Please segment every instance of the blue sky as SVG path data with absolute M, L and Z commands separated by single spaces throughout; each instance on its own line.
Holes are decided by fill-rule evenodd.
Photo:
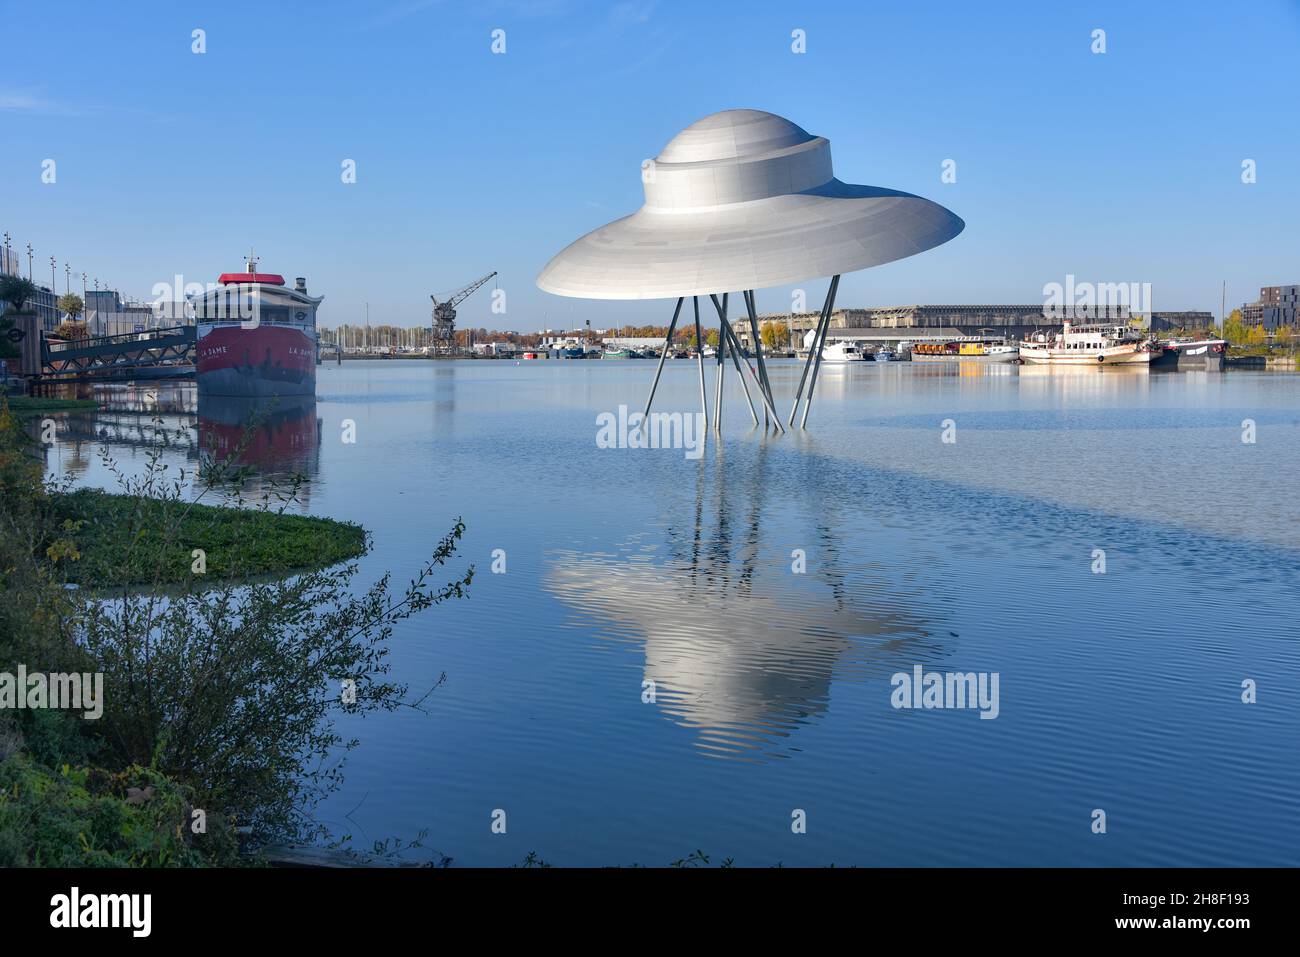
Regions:
M 461 308 L 460 323 L 526 330 L 591 321 L 594 326 L 668 321 L 671 302 L 605 303 L 557 298 L 536 290 L 534 276 L 554 253 L 586 231 L 636 209 L 642 200 L 639 166 L 690 121 L 722 108 L 747 107 L 777 112 L 831 141 L 837 175 L 847 181 L 909 190 L 941 202 L 967 221 L 965 233 L 935 251 L 844 278 L 840 305 L 1041 301 L 1048 281 L 1151 282 L 1156 309 L 1219 309 L 1220 283 L 1227 279 L 1229 308 L 1256 295 L 1259 285 L 1300 281 L 1300 2 L 828 3 L 523 0 L 472 3 L 378 0 L 372 3 L 212 3 L 0 3 L 0 229 L 35 248 L 37 274 L 48 281 L 50 254 L 74 267 L 142 299 L 175 274 L 208 283 L 254 246 L 265 270 L 307 276 L 325 326 L 360 319 L 369 300 L 373 322 L 428 323 L 429 298 L 497 269 L 509 311 L 495 317 L 482 291 Z M 760 310 L 788 308 L 787 290 L 760 292 Z M 506 30 L 506 55 L 491 54 L 491 30 Z M 957 161 L 957 183 L 939 181 L 944 159 Z M 1242 160 L 1256 160 L 1257 183 L 1241 183 Z M 57 182 L 41 183 L 42 160 L 57 161 Z M 1107 53 L 1091 53 L 1091 32 L 1105 29 Z M 790 52 L 794 29 L 806 30 L 807 53 Z M 345 158 L 357 163 L 357 183 L 339 181 Z M 195 28 L 206 30 L 206 54 L 190 52 Z

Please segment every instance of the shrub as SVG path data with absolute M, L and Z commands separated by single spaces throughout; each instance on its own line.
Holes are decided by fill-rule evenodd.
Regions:
M 160 773 L 135 766 L 118 773 L 65 766 L 51 771 L 19 753 L 0 762 L 0 866 L 82 867 L 177 866 L 235 863 L 239 847 L 228 822 L 219 815 L 206 815 L 203 833 L 194 833 L 193 807 L 188 790 Z
M 23 711 L 0 726 L 0 756 L 8 754 L 1 783 L 20 785 L 0 811 L 0 858 L 17 862 L 188 863 L 212 851 L 171 833 L 181 801 L 192 801 L 212 818 L 246 824 L 256 839 L 306 842 L 327 834 L 312 817 L 313 805 L 340 782 L 343 756 L 357 742 L 343 739 L 333 723 L 339 714 L 420 706 L 426 695 L 412 701 L 406 685 L 389 680 L 388 640 L 396 623 L 446 600 L 465 596 L 473 575 L 472 565 L 439 586 L 432 579 L 454 557 L 465 526 L 457 520 L 403 590 L 394 591 L 389 574 L 354 594 L 355 562 L 267 581 L 254 542 L 264 538 L 269 524 L 295 501 L 300 482 L 270 487 L 252 508 L 204 510 L 197 500 L 227 482 L 239 486 L 243 473 L 234 466 L 253 431 L 222 461 L 206 457 L 197 476 L 171 475 L 161 456 L 167 441 L 161 430 L 139 476 L 125 477 L 105 454 L 122 490 L 107 508 L 127 531 L 110 533 L 68 510 L 68 502 L 99 501 L 103 493 L 75 493 L 42 479 L 40 463 L 30 455 L 30 441 L 4 408 L 0 408 L 0 656 L 31 671 L 102 671 L 104 715 L 93 722 L 59 713 Z M 176 576 L 177 561 L 190 570 L 189 546 L 203 547 L 205 533 L 229 557 L 220 582 L 201 574 Z M 164 813 L 117 806 L 122 777 L 151 782 Z M 106 534 L 113 559 L 93 566 L 94 588 L 67 589 L 85 552 L 103 548 Z M 104 772 L 113 780 L 102 789 L 95 783 Z M 125 828 L 120 839 L 109 839 L 113 828 Z M 92 761 L 110 772 L 84 770 Z

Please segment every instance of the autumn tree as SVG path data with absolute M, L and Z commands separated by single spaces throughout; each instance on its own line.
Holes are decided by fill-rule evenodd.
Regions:
M 1244 343 L 1246 339 L 1246 328 L 1243 323 L 1241 309 L 1234 309 L 1224 322 L 1222 334 L 1225 339 L 1233 343 Z
M 763 324 L 760 331 L 760 338 L 764 347 L 770 350 L 785 349 L 789 341 L 789 328 L 786 323 L 778 321 L 770 321 Z
M 83 314 L 84 308 L 84 302 L 82 298 L 74 293 L 69 292 L 60 297 L 57 304 L 60 311 L 66 314 L 71 321 L 75 322 Z
M 86 323 L 73 320 L 63 320 L 54 331 L 54 335 L 59 338 L 66 340 L 74 340 L 85 339 L 89 337 L 89 332 Z

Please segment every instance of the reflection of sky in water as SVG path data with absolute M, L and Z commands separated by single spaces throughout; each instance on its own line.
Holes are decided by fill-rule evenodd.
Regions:
M 808 433 L 763 440 L 729 374 L 724 445 L 691 462 L 678 453 L 597 450 L 595 415 L 643 403 L 651 362 L 388 362 L 322 365 L 314 415 L 273 424 L 259 450 L 270 468 L 310 473 L 309 511 L 361 523 L 375 535 L 357 586 L 389 569 L 402 582 L 459 514 L 468 524 L 463 556 L 479 565 L 471 597 L 403 623 L 393 634 L 393 672 L 418 694 L 447 672 L 425 715 L 404 709 L 344 725 L 363 742 L 348 762 L 345 788 L 321 815 L 366 840 L 429 830 L 429 844 L 465 863 L 514 864 L 532 850 L 556 864 L 666 863 L 696 848 L 748 864 L 1300 864 L 1300 776 L 1293 758 L 1300 722 L 1296 608 L 1300 521 L 1289 484 L 1300 469 L 1300 377 L 1254 373 L 1160 374 L 870 363 L 822 369 Z M 139 467 L 150 411 L 125 408 L 98 416 L 61 416 L 50 463 L 93 485 L 112 484 L 94 454 L 104 444 L 127 469 Z M 1001 673 L 1001 716 L 988 722 L 970 713 L 893 711 L 888 675 L 915 665 Z M 699 405 L 694 364 L 668 362 L 656 408 L 689 412 Z M 167 450 L 165 461 L 192 464 L 202 427 L 194 405 L 164 412 L 190 436 Z M 775 361 L 771 374 L 785 413 L 799 367 Z M 1087 813 L 1106 806 L 1113 827 L 1103 843 L 1090 838 Z M 509 809 L 509 836 L 492 836 L 486 823 L 492 807 Z M 1260 681 L 1260 703 L 1243 707 L 1238 698 L 1243 676 Z M 789 834 L 792 807 L 809 811 L 808 834 Z M 1089 573 L 1095 547 L 1107 549 L 1108 574 Z M 1240 443 L 1241 419 L 1258 422 L 1257 444 Z M 495 548 L 507 550 L 508 574 L 489 573 Z M 807 552 L 807 575 L 790 574 L 794 548 Z M 957 421 L 957 444 L 939 442 L 944 418 Z M 643 679 L 658 682 L 657 704 L 641 703 Z M 340 442 L 342 420 L 356 422 L 357 444 Z

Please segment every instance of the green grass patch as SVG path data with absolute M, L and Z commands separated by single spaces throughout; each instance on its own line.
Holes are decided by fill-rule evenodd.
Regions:
M 63 566 L 70 580 L 89 586 L 181 582 L 192 578 L 193 549 L 205 552 L 206 578 L 214 580 L 239 576 L 266 576 L 329 566 L 361 555 L 366 549 L 366 533 L 360 526 L 325 518 L 252 509 L 211 506 L 170 499 L 156 499 L 114 494 L 90 488 L 52 495 L 55 515 L 78 554 Z
M 18 396 L 12 396 L 5 399 L 12 413 L 17 416 L 34 414 L 76 411 L 94 411 L 98 409 L 98 403 L 91 399 L 65 399 Z
M 82 767 L 45 768 L 18 752 L 0 762 L 0 867 L 145 867 L 223 865 L 239 864 L 237 840 L 225 819 L 215 814 L 203 817 L 199 834 L 187 789 L 156 771 L 134 766 L 117 773 Z

